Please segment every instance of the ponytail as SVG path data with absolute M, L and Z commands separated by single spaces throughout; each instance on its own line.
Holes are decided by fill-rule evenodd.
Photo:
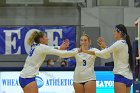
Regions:
M 122 24 L 118 24 L 120 25 L 116 25 L 116 28 L 118 29 L 116 29 L 119 33 L 120 31 L 122 35 L 122 39 L 123 37 L 125 39 L 128 46 L 129 60 L 128 59 L 129 63 L 129 68 L 132 72 L 134 67 L 132 66 L 134 66 L 133 63 L 134 65 L 133 60 L 133 52 L 132 47 L 129 36 L 127 32 L 127 31 L 126 27 Z
M 33 43 L 34 42 L 38 44 L 39 42 L 40 44 L 40 40 L 39 39 L 45 35 L 43 34 L 45 33 L 41 32 L 34 31 L 29 38 L 27 42 L 29 45 L 32 45 Z
M 133 63 L 134 65 L 133 60 L 133 52 L 132 47 L 129 36 L 127 33 L 126 37 L 126 41 L 128 45 L 128 49 L 129 57 L 129 66 L 131 71 L 133 71 L 134 66 Z
M 27 42 L 29 45 L 33 45 L 31 44 L 34 42 L 34 38 L 38 35 L 36 34 L 37 32 L 38 31 L 34 31 L 29 38 Z

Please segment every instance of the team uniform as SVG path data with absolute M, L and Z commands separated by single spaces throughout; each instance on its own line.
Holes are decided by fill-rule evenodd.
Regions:
M 111 46 L 101 51 L 95 51 L 95 55 L 97 56 L 104 55 L 108 53 L 113 53 L 114 65 L 113 73 L 115 74 L 114 81 L 117 82 L 121 82 L 125 84 L 127 85 L 125 86 L 129 86 L 128 87 L 132 85 L 132 80 L 133 78 L 132 73 L 129 68 L 129 61 L 128 63 L 129 59 L 128 46 L 125 40 L 119 40 L 117 41 Z
M 78 83 L 84 83 L 91 80 L 96 80 L 95 74 L 94 71 L 94 65 L 96 56 L 94 55 L 90 55 L 82 52 L 80 53 L 79 53 L 75 55 L 76 61 L 76 68 L 75 69 L 73 78 L 74 78 L 73 82 Z M 110 56 L 109 52 L 108 54 L 104 55 L 100 55 L 97 57 L 105 58 L 109 58 Z M 91 49 L 88 50 L 95 51 L 101 51 L 95 48 L 91 48 Z M 78 48 L 77 48 L 73 50 L 78 50 Z
M 63 58 L 67 58 L 68 57 L 73 56 L 78 53 L 78 51 L 74 51 L 58 50 L 53 48 L 55 47 L 51 47 L 43 44 L 38 44 L 34 46 L 33 46 L 30 51 L 28 57 L 27 56 L 26 61 L 24 67 L 21 72 L 20 75 L 19 81 L 22 88 L 23 88 L 28 84 L 33 81 L 35 81 L 35 77 L 38 73 L 39 75 L 39 69 L 41 65 L 44 61 L 46 57 L 46 55 L 55 55 L 59 56 Z

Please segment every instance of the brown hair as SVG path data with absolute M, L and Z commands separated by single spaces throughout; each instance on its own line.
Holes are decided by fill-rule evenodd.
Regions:
M 118 33 L 120 31 L 122 35 L 123 38 L 125 39 L 128 46 L 129 60 L 128 59 L 129 63 L 129 66 L 131 71 L 133 71 L 134 67 L 133 58 L 133 52 L 132 47 L 129 36 L 127 32 L 127 31 L 126 27 L 122 24 L 116 25 L 116 28 L 119 29 Z
M 39 39 L 44 36 L 44 34 L 41 30 L 40 32 L 34 31 L 29 38 L 27 42 L 29 45 L 32 45 L 33 42 L 38 43 L 36 44 L 40 43 L 40 40 Z
M 82 34 L 81 37 L 84 36 L 86 36 L 87 37 L 90 44 L 91 46 L 91 37 L 90 39 L 89 35 L 85 34 Z

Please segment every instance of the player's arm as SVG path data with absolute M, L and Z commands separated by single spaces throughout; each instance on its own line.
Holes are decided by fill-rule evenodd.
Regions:
M 65 50 L 69 47 L 69 39 L 65 39 L 60 46 L 49 46 L 55 48 L 53 49 Z
M 97 56 L 106 55 L 109 53 L 109 54 L 113 52 L 114 51 L 118 50 L 119 48 L 123 47 L 120 41 L 116 41 L 114 44 L 109 47 L 106 48 L 100 51 L 95 51 L 95 55 Z
M 82 50 L 82 52 L 92 55 L 95 55 L 100 58 L 109 59 L 110 57 L 110 53 L 102 54 L 103 53 L 97 54 L 97 56 L 96 53 L 97 52 L 101 51 L 99 49 L 98 51 L 96 50 L 97 51 L 86 50 Z
M 96 56 L 101 58 L 108 59 L 111 57 L 111 54 L 107 52 L 108 53 L 97 55 L 96 54 L 96 52 L 100 52 L 102 50 L 97 49 L 96 48 L 95 53 Z
M 99 46 L 102 48 L 100 49 L 105 49 L 106 48 L 106 44 L 104 40 L 104 38 L 100 37 L 99 37 L 97 41 Z M 89 50 L 84 50 L 84 47 L 83 49 L 81 45 L 81 48 L 82 52 L 92 55 L 95 55 L 95 48 L 93 51 Z M 98 55 L 98 57 L 105 58 L 107 57 L 104 55 Z M 96 51 L 100 51 L 98 50 L 96 49 Z M 105 54 L 108 55 L 109 58 L 109 54 Z
M 91 55 L 95 55 L 95 51 L 88 50 L 82 49 L 82 51 L 80 51 Z
M 82 48 L 82 52 L 92 55 L 95 55 L 102 58 L 107 57 L 105 56 L 109 57 L 110 53 L 111 53 L 119 48 L 120 44 L 120 42 L 115 42 L 113 45 L 100 51 L 94 51 L 88 50 L 84 50 L 84 48 Z
M 97 41 L 99 46 L 100 46 L 101 49 L 103 49 L 107 48 L 107 46 L 103 37 L 99 37 Z
M 59 56 L 63 58 L 73 57 L 79 52 L 75 50 L 76 51 L 72 51 L 62 50 L 54 49 L 54 48 L 47 46 L 45 46 L 44 49 L 44 51 L 46 54 Z
M 110 58 L 110 53 L 103 54 L 101 53 L 97 55 L 96 54 L 96 52 L 100 52 L 100 50 L 94 50 L 96 51 L 88 50 L 82 50 L 82 52 L 92 55 L 95 55 L 98 57 L 107 59 Z
M 81 46 L 78 51 L 79 52 L 83 52 L 91 55 L 95 55 L 95 52 L 90 50 L 86 50 L 85 51 L 84 46 Z
M 69 46 L 69 39 L 65 39 L 62 44 L 61 44 L 59 49 L 62 50 L 66 50 Z

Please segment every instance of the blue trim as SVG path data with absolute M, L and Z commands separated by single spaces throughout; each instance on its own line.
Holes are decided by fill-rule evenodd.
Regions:
M 35 81 L 35 77 L 31 78 L 23 78 L 19 77 L 19 83 L 22 88 L 23 88 L 30 83 L 34 81 Z
M 75 67 L 42 67 L 41 66 L 40 71 L 74 71 Z M 23 67 L 0 67 L 0 71 L 21 71 Z M 107 67 L 103 66 L 99 66 L 101 67 L 95 67 L 95 71 L 112 71 L 113 69 L 113 67 L 111 66 L 105 66 Z

